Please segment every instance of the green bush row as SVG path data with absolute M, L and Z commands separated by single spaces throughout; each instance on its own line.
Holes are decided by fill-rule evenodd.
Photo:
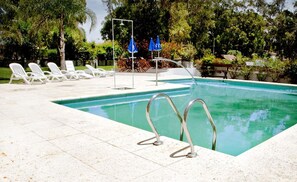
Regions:
M 267 57 L 261 58 L 254 54 L 252 58 L 243 57 L 238 51 L 231 51 L 227 54 L 232 55 L 233 53 L 233 59 L 216 58 L 216 57 L 210 54 L 205 56 L 199 60 L 196 60 L 196 64 L 200 69 L 203 68 L 202 73 L 205 74 L 201 76 L 209 75 L 210 76 L 214 74 L 211 65 L 227 64 L 230 66 L 228 71 L 230 78 L 235 79 L 241 76 L 246 80 L 250 80 L 252 73 L 256 74 L 258 81 L 265 81 L 269 76 L 273 82 L 279 82 L 281 78 L 288 78 L 291 83 L 297 83 L 297 60 L 293 61 L 286 60 L 282 60 L 274 56 Z

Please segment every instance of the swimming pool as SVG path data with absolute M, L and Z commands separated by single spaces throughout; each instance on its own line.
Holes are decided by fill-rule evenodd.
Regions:
M 145 109 L 149 99 L 155 94 L 161 92 L 168 94 L 173 100 L 181 113 L 182 113 L 188 102 L 193 99 L 199 97 L 205 101 L 211 113 L 217 128 L 217 151 L 236 156 L 268 139 L 292 126 L 297 123 L 297 114 L 296 110 L 297 102 L 297 89 L 296 87 L 244 82 L 238 82 L 217 80 L 197 79 L 198 86 L 193 86 L 191 80 L 167 80 L 168 83 L 173 83 L 184 84 L 190 86 L 180 89 L 166 90 L 162 90 L 155 92 L 148 92 L 110 96 L 96 97 L 81 99 L 58 101 L 56 103 L 98 115 L 145 130 L 151 131 L 145 116 Z M 165 99 L 160 98 L 154 101 L 151 106 L 151 117 L 160 135 L 167 136 L 172 138 L 179 139 L 180 123 Z M 212 133 L 212 129 L 204 112 L 201 106 L 197 104 L 189 111 L 188 126 L 194 144 L 207 148 L 211 148 Z

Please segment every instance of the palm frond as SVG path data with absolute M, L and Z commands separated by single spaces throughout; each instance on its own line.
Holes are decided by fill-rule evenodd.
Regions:
M 91 22 L 90 31 L 89 29 L 90 32 L 96 27 L 97 23 L 97 18 L 95 12 L 88 8 L 86 8 L 86 14 L 88 17 L 89 18 L 90 18 Z

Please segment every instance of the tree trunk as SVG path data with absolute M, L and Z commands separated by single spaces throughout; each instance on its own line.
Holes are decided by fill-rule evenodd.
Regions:
M 59 49 L 60 61 L 61 69 L 64 70 L 66 69 L 65 60 L 65 42 L 64 35 L 65 33 L 63 20 L 63 16 L 61 17 L 60 28 L 60 38 Z

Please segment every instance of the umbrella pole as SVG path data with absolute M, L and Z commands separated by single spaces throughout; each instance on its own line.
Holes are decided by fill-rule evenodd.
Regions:
M 134 88 L 134 50 L 132 50 L 132 88 Z M 133 40 L 132 38 L 133 43 L 132 41 L 132 48 L 134 44 L 134 39 L 133 35 L 134 37 L 133 30 L 133 20 L 132 22 L 132 36 Z
M 156 86 L 158 86 L 158 59 L 156 59 Z
M 132 51 L 132 88 L 134 88 L 134 54 Z

